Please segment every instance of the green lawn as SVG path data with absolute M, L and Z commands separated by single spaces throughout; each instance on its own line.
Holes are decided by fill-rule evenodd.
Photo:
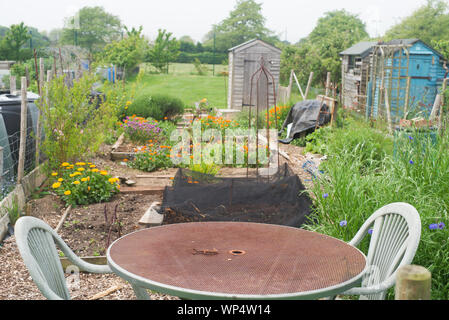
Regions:
M 228 77 L 221 76 L 219 73 L 226 70 L 228 66 L 218 65 L 215 66 L 215 76 L 212 75 L 212 65 L 208 66 L 209 70 L 209 74 L 204 76 L 199 76 L 195 71 L 195 67 L 191 64 L 170 64 L 169 74 L 160 74 L 150 73 L 155 70 L 150 66 L 146 65 L 143 67 L 146 72 L 137 90 L 137 94 L 151 92 L 149 93 L 166 94 L 181 99 L 184 103 L 186 107 L 193 107 L 195 103 L 205 98 L 209 101 L 210 106 L 218 108 L 227 108 L 227 97 Z M 134 81 L 129 81 L 128 86 L 132 85 Z
M 145 64 L 140 67 L 146 72 L 137 90 L 137 94 L 150 92 L 151 93 L 165 94 L 176 97 L 182 100 L 186 107 L 192 107 L 202 99 L 207 98 L 211 107 L 220 108 L 227 108 L 228 77 L 219 74 L 228 69 L 228 65 L 215 65 L 215 76 L 213 76 L 213 66 L 207 64 L 208 74 L 203 76 L 198 75 L 194 65 L 190 64 L 172 63 L 169 67 L 169 74 L 158 74 L 150 64 Z M 298 89 L 295 85 L 292 89 L 291 103 L 294 104 L 302 100 Z M 323 94 L 325 90 L 318 88 L 311 88 L 309 99 L 314 99 L 317 94 Z M 135 81 L 132 80 L 128 82 L 128 86 L 132 86 Z

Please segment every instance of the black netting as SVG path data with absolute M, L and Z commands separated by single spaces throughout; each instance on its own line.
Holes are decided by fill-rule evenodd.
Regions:
M 298 176 L 293 173 L 285 163 L 280 169 L 277 174 L 268 178 L 221 178 L 184 169 L 179 169 L 175 177 L 173 186 L 165 189 L 163 202 L 161 208 L 165 215 L 164 224 L 211 221 L 231 221 L 263 223 L 299 227 L 305 222 L 306 218 L 311 212 L 312 201 L 305 192 L 305 188 Z

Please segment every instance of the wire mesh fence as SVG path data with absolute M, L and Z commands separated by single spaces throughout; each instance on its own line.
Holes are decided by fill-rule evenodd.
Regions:
M 3 135 L 0 139 L 0 145 L 2 149 L 0 157 L 3 161 L 0 170 L 0 200 L 10 193 L 17 183 L 19 166 L 20 150 L 20 131 L 17 132 L 11 135 Z M 26 175 L 34 170 L 42 161 L 42 155 L 37 162 L 36 159 L 36 135 L 32 126 L 26 129 L 26 137 L 24 153 L 24 175 Z

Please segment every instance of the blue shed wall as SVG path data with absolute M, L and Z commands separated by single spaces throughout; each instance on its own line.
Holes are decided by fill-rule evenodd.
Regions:
M 409 50 L 410 55 L 408 73 L 406 75 L 406 69 L 401 69 L 400 80 L 394 79 L 399 77 L 399 69 L 393 69 L 393 74 L 391 75 L 391 70 L 387 70 L 385 74 L 385 88 L 391 91 L 391 99 L 390 103 L 391 111 L 391 117 L 394 122 L 398 122 L 402 118 L 404 118 L 404 107 L 406 99 L 407 76 L 411 77 L 409 96 L 409 105 L 408 109 L 409 113 L 415 116 L 421 116 L 428 118 L 432 110 L 435 98 L 441 86 L 446 72 L 438 54 L 419 40 Z M 368 93 L 368 102 L 372 101 L 373 117 L 377 119 L 379 107 L 378 105 L 379 99 L 378 94 L 381 82 L 379 78 L 376 82 L 375 98 L 371 97 L 372 89 Z M 407 56 L 403 54 L 404 58 L 394 60 L 394 67 L 398 68 L 400 63 L 402 68 L 407 65 Z M 397 58 L 400 54 L 400 50 L 394 54 Z M 389 80 L 393 76 L 391 89 Z M 385 63 L 391 66 L 391 59 Z M 399 94 L 399 104 L 397 99 Z M 369 87 L 373 86 L 370 82 Z

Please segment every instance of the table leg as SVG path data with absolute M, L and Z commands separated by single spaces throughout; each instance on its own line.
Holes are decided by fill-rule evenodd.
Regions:
M 151 300 L 149 295 L 146 289 L 135 285 L 133 284 L 131 284 L 131 285 L 138 300 Z

